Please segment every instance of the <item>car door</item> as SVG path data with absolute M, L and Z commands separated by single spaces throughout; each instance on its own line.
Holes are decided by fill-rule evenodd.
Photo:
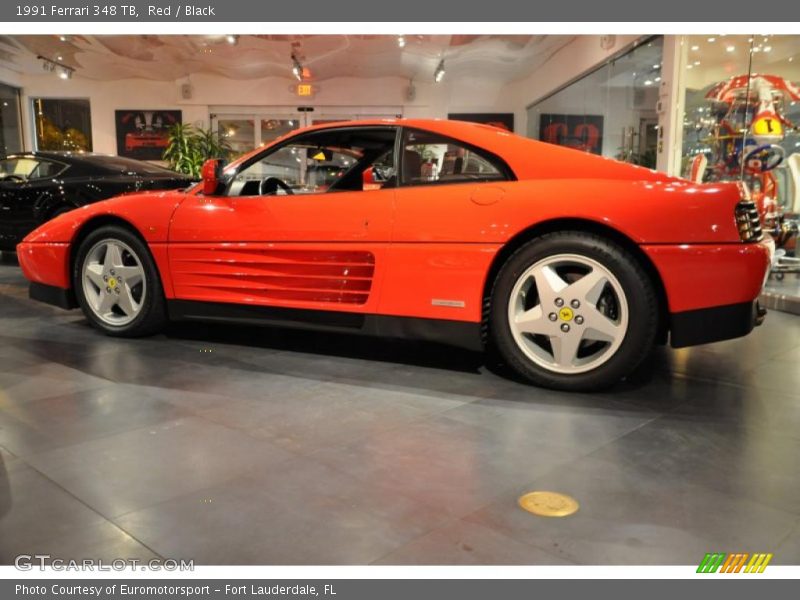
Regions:
M 511 206 L 502 201 L 514 176 L 503 160 L 484 150 L 434 132 L 404 128 L 398 148 L 400 174 L 395 203 L 395 219 L 389 261 L 390 276 L 383 290 L 380 311 L 385 314 L 455 320 L 479 321 L 482 313 L 481 292 L 484 279 L 495 253 L 507 236 Z
M 244 162 L 224 183 L 222 192 L 215 196 L 189 195 L 176 211 L 170 231 L 169 256 L 174 296 L 182 300 L 370 313 L 377 305 L 378 286 L 383 275 L 386 247 L 390 239 L 394 196 L 393 185 L 367 185 L 365 175 L 378 162 L 394 164 L 395 127 L 346 127 L 297 135 Z

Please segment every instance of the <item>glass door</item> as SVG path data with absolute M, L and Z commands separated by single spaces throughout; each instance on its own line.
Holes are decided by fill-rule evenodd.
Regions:
M 304 114 L 295 112 L 283 114 L 278 113 L 268 114 L 251 114 L 235 112 L 221 112 L 210 114 L 211 127 L 214 131 L 218 131 L 231 147 L 234 153 L 241 154 L 251 151 L 259 146 L 264 145 L 289 132 L 304 126 Z

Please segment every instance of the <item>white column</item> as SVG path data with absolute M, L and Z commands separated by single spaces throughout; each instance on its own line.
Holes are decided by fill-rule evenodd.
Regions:
M 659 138 L 657 148 L 657 169 L 671 175 L 680 175 L 681 167 L 685 87 L 684 76 L 686 71 L 687 51 L 687 36 L 666 35 L 664 38 L 660 88 L 657 110 L 659 117 Z

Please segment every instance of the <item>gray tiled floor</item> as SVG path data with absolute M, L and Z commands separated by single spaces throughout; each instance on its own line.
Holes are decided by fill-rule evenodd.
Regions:
M 61 558 L 184 558 L 203 564 L 692 564 L 708 551 L 773 551 L 776 563 L 800 564 L 800 317 L 771 312 L 764 326 L 745 339 L 680 351 L 660 348 L 628 382 L 594 396 L 560 393 L 524 386 L 487 370 L 478 354 L 429 345 L 253 328 L 172 326 L 166 334 L 139 340 L 113 340 L 94 332 L 77 312 L 66 312 L 27 301 L 27 289 L 15 263 L 0 263 L 0 563 L 9 563 L 17 553 L 42 553 Z M 571 493 L 582 504 L 579 513 L 564 519 L 542 519 L 521 511 L 515 502 L 520 494 L 537 488 Z

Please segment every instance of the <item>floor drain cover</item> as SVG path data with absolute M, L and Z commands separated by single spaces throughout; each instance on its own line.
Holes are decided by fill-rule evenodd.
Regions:
M 518 502 L 521 508 L 536 515 L 551 517 L 563 517 L 571 515 L 578 511 L 579 505 L 575 499 L 569 496 L 555 492 L 541 491 L 535 491 L 523 495 L 519 498 Z

